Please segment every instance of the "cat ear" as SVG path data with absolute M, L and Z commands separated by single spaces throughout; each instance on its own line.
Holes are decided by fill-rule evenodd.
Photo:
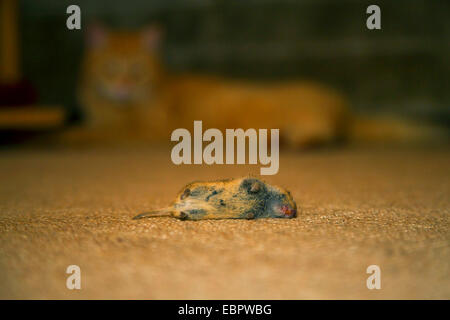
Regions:
M 163 32 L 160 26 L 156 25 L 151 25 L 147 27 L 142 31 L 142 42 L 145 48 L 152 51 L 158 49 L 160 44 Z
M 106 28 L 102 25 L 98 23 L 92 23 L 87 29 L 87 43 L 89 47 L 94 48 L 98 48 L 103 46 L 106 42 L 108 35 Z

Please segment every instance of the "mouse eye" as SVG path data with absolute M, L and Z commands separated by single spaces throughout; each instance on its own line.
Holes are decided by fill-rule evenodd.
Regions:
M 187 188 L 187 190 L 186 188 L 182 194 L 181 193 L 180 199 L 182 200 L 189 196 L 191 192 L 189 188 Z

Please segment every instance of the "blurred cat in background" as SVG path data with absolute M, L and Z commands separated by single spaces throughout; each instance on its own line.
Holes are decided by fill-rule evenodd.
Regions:
M 194 120 L 202 120 L 204 128 L 218 128 L 224 132 L 226 128 L 280 128 L 280 140 L 289 146 L 300 148 L 333 142 L 345 139 L 356 139 L 382 141 L 413 139 L 424 136 L 424 131 L 399 121 L 378 121 L 356 119 L 349 111 L 346 100 L 336 91 L 314 83 L 296 81 L 290 82 L 260 83 L 232 80 L 203 75 L 183 74 L 172 74 L 165 69 L 159 57 L 161 34 L 159 27 L 151 26 L 136 32 L 118 32 L 96 25 L 89 28 L 79 91 L 80 100 L 87 117 L 87 127 L 83 134 L 75 134 L 89 140 L 112 141 L 148 141 L 170 143 L 170 133 L 177 128 L 192 128 Z

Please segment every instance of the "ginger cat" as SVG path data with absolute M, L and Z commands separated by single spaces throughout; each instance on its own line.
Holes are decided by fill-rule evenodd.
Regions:
M 199 75 L 174 75 L 165 70 L 158 56 L 160 33 L 158 28 L 150 27 L 139 32 L 114 32 L 95 25 L 89 29 L 86 53 L 84 58 L 80 88 L 80 100 L 87 115 L 88 125 L 84 138 L 91 140 L 137 140 L 170 143 L 170 133 L 177 128 L 192 129 L 194 120 L 203 120 L 203 128 L 218 128 L 224 132 L 226 128 L 276 128 L 280 129 L 281 142 L 295 148 L 299 148 L 328 143 L 348 138 L 363 136 L 365 140 L 391 140 L 395 138 L 422 136 L 416 129 L 403 123 L 389 122 L 381 124 L 377 121 L 356 121 L 349 111 L 346 100 L 336 91 L 314 83 L 297 81 L 266 84 L 225 79 L 218 77 Z

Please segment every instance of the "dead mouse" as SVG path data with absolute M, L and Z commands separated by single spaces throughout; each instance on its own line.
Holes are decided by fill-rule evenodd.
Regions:
M 132 219 L 139 219 L 149 217 L 155 217 L 168 216 L 184 220 L 223 219 L 246 219 L 269 218 L 292 218 L 296 217 L 297 211 L 296 204 L 291 195 L 288 191 L 279 187 L 269 185 L 258 179 L 249 177 L 244 178 L 223 180 L 208 182 L 194 182 L 185 186 L 177 196 L 176 199 L 170 207 L 140 214 Z

